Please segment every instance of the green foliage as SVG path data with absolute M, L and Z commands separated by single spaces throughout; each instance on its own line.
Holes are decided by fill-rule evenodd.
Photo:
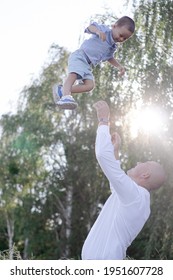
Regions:
M 33 81 L 31 85 L 24 88 L 20 98 L 18 110 L 15 115 L 4 115 L 0 121 L 1 128 L 0 149 L 0 212 L 1 216 L 0 227 L 0 250 L 3 251 L 7 249 L 11 252 L 14 242 L 23 259 L 63 259 L 67 258 L 80 259 L 81 248 L 88 232 L 99 213 L 101 208 L 109 194 L 109 189 L 107 180 L 102 173 L 96 161 L 94 152 L 95 136 L 97 125 L 96 115 L 92 106 L 95 101 L 102 99 L 106 100 L 111 107 L 111 130 L 118 130 L 122 138 L 122 167 L 126 170 L 132 166 L 138 161 L 155 160 L 162 162 L 166 169 L 168 178 L 164 188 L 152 194 L 151 216 L 144 228 L 128 250 L 129 259 L 173 259 L 172 214 L 172 184 L 173 180 L 172 169 L 173 162 L 170 153 L 173 144 L 172 113 L 173 100 L 172 95 L 173 80 L 172 75 L 172 48 L 173 26 L 172 17 L 173 5 L 172 1 L 159 1 L 140 1 L 136 7 L 136 0 L 133 7 L 136 29 L 135 35 L 119 49 L 116 56 L 127 68 L 126 78 L 120 78 L 116 69 L 105 63 L 97 66 L 93 71 L 95 78 L 96 86 L 92 93 L 79 94 L 75 96 L 79 105 L 76 111 L 69 112 L 59 111 L 55 106 L 51 97 L 51 89 L 54 82 L 62 83 L 67 71 L 67 61 L 69 54 L 65 49 L 56 45 L 52 45 L 49 51 L 49 60 L 45 65 L 38 80 Z M 165 129 L 158 135 L 151 134 L 146 135 L 141 131 L 136 139 L 130 136 L 130 121 L 128 117 L 129 111 L 135 109 L 140 100 L 143 107 L 153 104 L 166 111 L 167 123 Z M 108 13 L 105 19 L 97 15 L 98 19 L 106 22 L 117 18 Z
M 0 260 L 9 260 L 10 258 L 10 251 L 8 250 L 3 250 L 5 251 L 0 251 Z M 16 248 L 14 245 L 12 250 L 13 252 L 12 251 L 13 255 L 13 259 L 16 260 L 20 260 L 22 259 L 20 253 Z

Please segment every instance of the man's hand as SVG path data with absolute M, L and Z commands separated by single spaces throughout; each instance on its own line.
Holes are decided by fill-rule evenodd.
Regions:
M 120 135 L 116 132 L 114 132 L 111 136 L 111 140 L 113 145 L 115 149 L 119 149 L 121 144 L 121 140 Z
M 96 110 L 97 113 L 97 117 L 99 121 L 101 120 L 105 120 L 109 121 L 110 111 L 108 104 L 104 101 L 101 100 L 101 101 L 96 102 L 93 106 Z
M 111 140 L 114 147 L 114 154 L 116 159 L 119 160 L 119 151 L 121 143 L 121 139 L 119 134 L 116 132 L 111 135 Z

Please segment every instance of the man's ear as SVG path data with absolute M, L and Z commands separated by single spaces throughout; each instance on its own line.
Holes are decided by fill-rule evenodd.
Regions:
M 147 171 L 143 173 L 142 172 L 141 177 L 144 179 L 146 179 L 150 177 L 150 173 Z

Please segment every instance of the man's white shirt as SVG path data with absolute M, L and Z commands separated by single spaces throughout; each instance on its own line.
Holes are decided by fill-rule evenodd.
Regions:
M 136 184 L 121 168 L 120 161 L 115 159 L 114 152 L 114 147 L 111 141 L 111 137 L 108 125 L 100 125 L 97 131 L 95 151 L 98 162 L 102 170 L 109 181 L 111 192 L 111 194 L 104 205 L 97 219 L 91 229 L 84 243 L 82 250 L 82 259 L 85 260 L 89 259 L 94 260 L 120 260 L 125 258 L 127 249 L 143 227 L 150 214 L 150 193 L 144 188 Z

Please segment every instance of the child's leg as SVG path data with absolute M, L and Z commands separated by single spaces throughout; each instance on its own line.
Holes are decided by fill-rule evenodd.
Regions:
M 54 89 L 53 87 L 53 96 L 55 103 L 55 104 L 59 106 L 59 108 L 64 109 L 72 110 L 76 108 L 77 106 L 77 104 L 73 97 L 71 95 L 72 86 L 75 82 L 77 78 L 77 74 L 73 73 L 69 73 L 62 88 L 62 86 L 58 86 L 56 85 Z
M 93 80 L 89 80 L 85 79 L 84 81 L 83 79 L 83 83 L 80 83 L 76 85 L 73 85 L 71 91 L 73 93 L 80 93 L 87 92 L 91 91 L 94 87 L 94 82 Z
M 77 79 L 77 74 L 75 73 L 69 73 L 64 83 L 63 88 L 63 93 L 64 97 L 66 95 L 71 95 L 72 89 L 73 84 L 74 84 Z
M 71 95 L 71 93 L 81 93 L 91 91 L 94 87 L 94 81 L 92 80 L 87 79 L 83 80 L 83 83 L 75 85 L 73 85 L 77 79 L 77 74 L 75 73 L 69 73 L 67 78 L 64 83 L 63 88 L 63 95 Z
M 60 92 L 64 94 L 63 95 L 61 98 L 59 93 L 59 96 L 60 98 L 58 102 L 56 97 L 55 103 L 62 109 L 67 109 L 72 110 L 76 108 L 77 106 L 77 104 L 73 97 L 72 98 L 71 93 L 79 93 L 91 91 L 94 87 L 94 81 L 90 79 L 87 79 L 83 80 L 83 84 L 74 85 L 74 84 L 78 77 L 77 74 L 72 72 L 73 73 L 70 73 L 65 81 L 63 86 L 63 90 Z M 55 93 L 57 96 L 57 89 Z M 54 96 L 54 92 L 53 90 L 53 94 Z

